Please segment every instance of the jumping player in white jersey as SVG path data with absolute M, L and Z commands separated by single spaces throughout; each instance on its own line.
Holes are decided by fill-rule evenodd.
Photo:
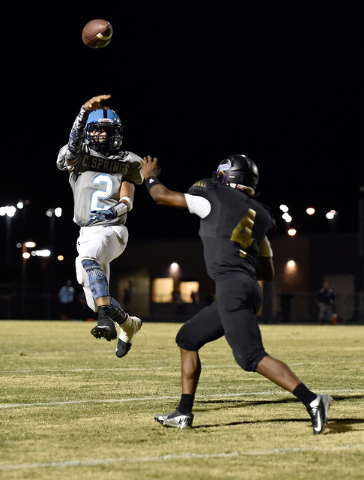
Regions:
M 77 243 L 76 273 L 78 282 L 83 286 L 88 306 L 94 311 L 98 311 L 98 324 L 90 331 L 95 338 L 104 337 L 108 342 L 117 338 L 116 322 L 121 328 L 115 354 L 120 358 L 127 354 L 130 349 L 133 338 L 143 324 L 139 318 L 128 315 L 117 301 L 109 295 L 110 262 L 122 254 L 126 247 L 128 239 L 128 231 L 125 225 L 127 214 L 133 207 L 135 186 L 143 183 L 140 164 L 141 158 L 133 153 L 122 150 L 123 128 L 120 118 L 115 112 L 100 103 L 110 99 L 111 95 L 100 95 L 92 98 L 83 105 L 73 125 L 67 145 L 61 148 L 57 160 L 57 168 L 69 172 L 69 181 L 73 192 L 74 202 L 74 222 L 81 228 Z

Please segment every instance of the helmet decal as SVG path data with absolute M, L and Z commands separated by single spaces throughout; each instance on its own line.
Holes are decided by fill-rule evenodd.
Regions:
M 215 173 L 215 178 L 220 179 L 218 180 L 222 183 L 225 183 L 226 178 L 229 171 L 231 167 L 231 163 L 230 160 L 226 159 L 218 165 L 218 167 Z
M 214 176 L 220 183 L 228 185 L 234 188 L 239 188 L 238 186 L 244 187 L 248 194 L 254 195 L 257 184 L 258 184 L 259 178 L 258 168 L 252 160 L 246 156 L 241 154 L 234 154 L 221 161 L 214 175 Z

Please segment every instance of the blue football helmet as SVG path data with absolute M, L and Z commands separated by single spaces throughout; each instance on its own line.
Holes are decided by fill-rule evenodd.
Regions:
M 116 151 L 121 147 L 123 136 L 123 126 L 120 118 L 116 112 L 110 109 L 106 110 L 102 109 L 98 109 L 90 113 L 86 127 L 86 132 L 85 134 L 87 143 L 95 150 L 103 154 Z
M 254 195 L 259 179 L 259 174 L 257 166 L 251 159 L 244 155 L 240 154 L 236 154 L 228 157 L 221 161 L 214 175 L 214 176 L 220 183 L 233 186 L 239 185 L 251 188 Z

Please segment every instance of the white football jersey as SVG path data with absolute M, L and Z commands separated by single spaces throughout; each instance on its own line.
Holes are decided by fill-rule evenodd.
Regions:
M 67 146 L 62 147 L 57 158 L 57 167 L 61 170 L 69 170 L 69 181 L 73 192 L 74 200 L 74 222 L 80 226 L 84 226 L 91 217 L 91 211 L 108 209 L 117 203 L 120 199 L 120 190 L 122 182 L 125 181 L 138 185 L 142 184 L 144 179 L 141 170 L 140 162 L 142 158 L 131 152 L 123 151 L 118 152 L 118 154 L 107 157 L 84 145 L 80 156 L 76 162 L 70 166 L 67 163 L 65 157 Z M 117 225 L 125 223 L 127 215 L 126 214 L 109 221 L 102 222 L 97 225 Z

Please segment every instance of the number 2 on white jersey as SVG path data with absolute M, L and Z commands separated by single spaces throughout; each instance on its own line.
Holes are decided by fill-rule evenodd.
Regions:
M 105 210 L 111 207 L 105 203 L 103 206 L 100 206 L 100 199 L 106 199 L 110 197 L 113 193 L 113 182 L 112 178 L 108 175 L 104 174 L 100 174 L 93 178 L 93 184 L 102 187 L 91 194 L 90 211 L 101 210 Z
M 251 246 L 254 240 L 252 236 L 252 231 L 254 224 L 256 213 L 253 209 L 249 209 L 242 219 L 234 229 L 231 236 L 230 240 L 234 241 L 240 244 L 241 248 L 239 252 L 240 256 L 241 257 L 245 258 L 247 254 L 246 251 L 249 246 Z M 240 232 L 244 229 L 243 233 Z

